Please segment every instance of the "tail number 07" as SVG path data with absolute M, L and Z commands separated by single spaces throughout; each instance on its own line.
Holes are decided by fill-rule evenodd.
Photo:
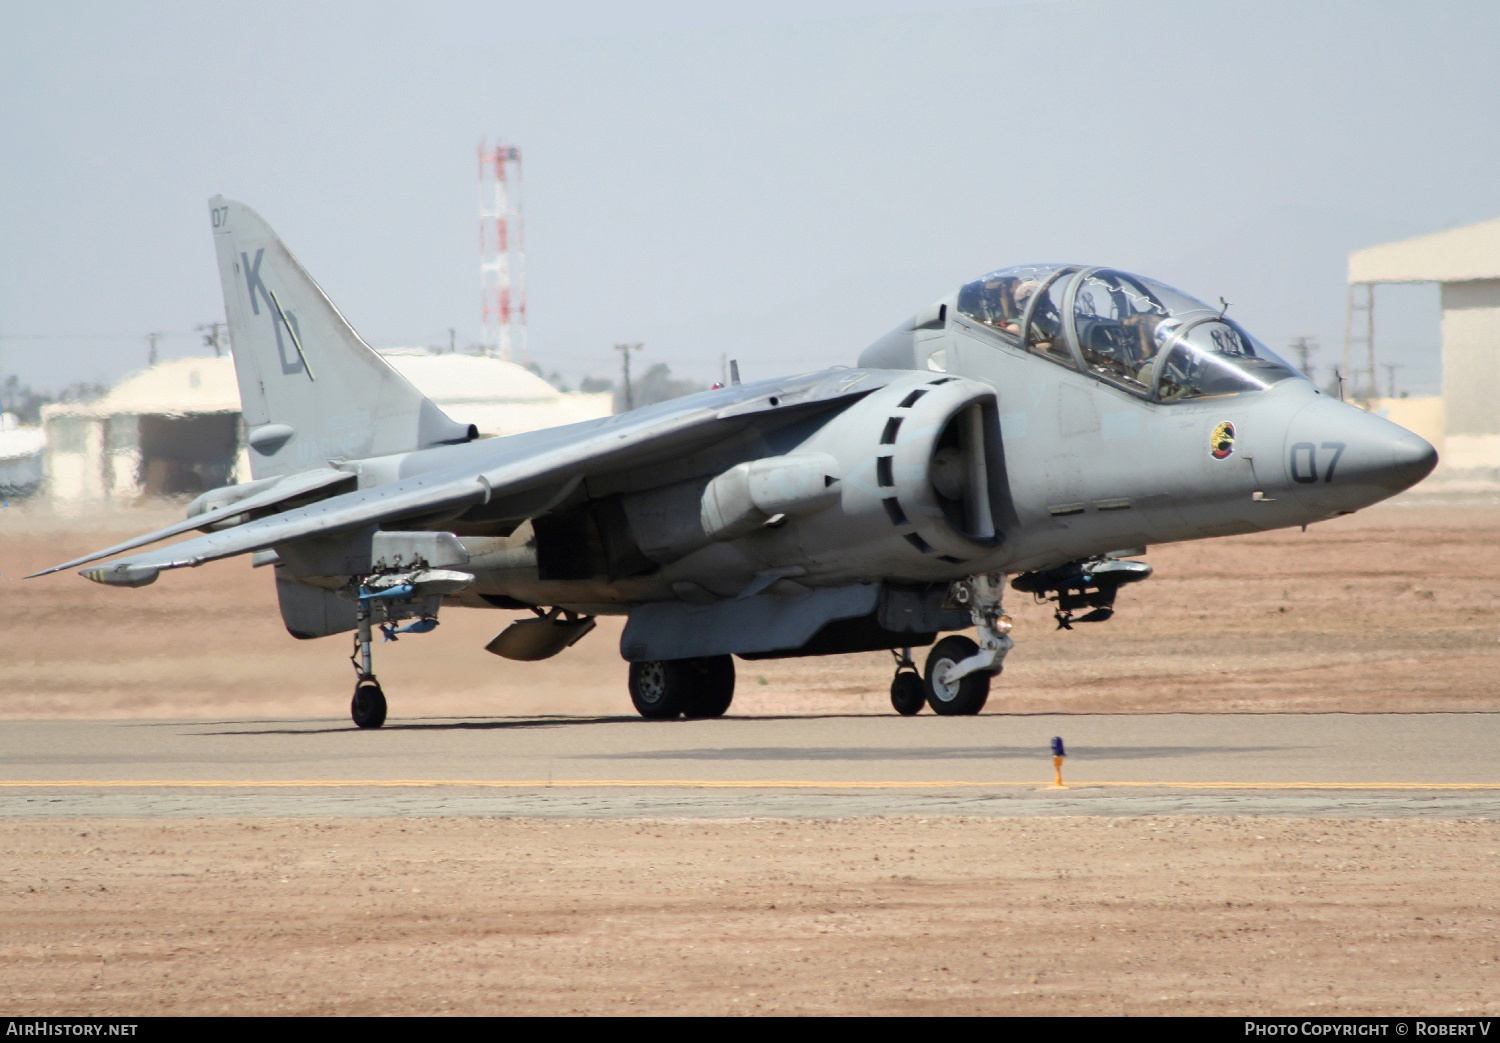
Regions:
M 1290 468 L 1291 476 L 1295 482 L 1306 484 L 1319 482 L 1318 457 L 1318 449 L 1332 452 L 1332 456 L 1328 459 L 1322 480 L 1327 483 L 1332 483 L 1338 462 L 1346 447 L 1346 443 L 1334 442 L 1324 442 L 1318 445 L 1308 442 L 1302 442 L 1292 445 L 1290 452 Z

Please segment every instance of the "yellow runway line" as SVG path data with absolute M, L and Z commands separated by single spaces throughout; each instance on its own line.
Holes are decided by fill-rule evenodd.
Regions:
M 1061 788 L 1045 781 L 889 780 L 855 781 L 842 780 L 560 779 L 495 780 L 491 779 L 386 779 L 204 780 L 124 779 L 16 780 L 0 780 L 0 789 L 428 789 L 432 788 L 547 789 L 632 788 L 849 790 L 1037 789 L 1052 792 L 1106 788 L 1163 789 L 1168 790 L 1359 791 L 1500 791 L 1500 782 L 1425 782 L 1199 781 L 1075 781 Z

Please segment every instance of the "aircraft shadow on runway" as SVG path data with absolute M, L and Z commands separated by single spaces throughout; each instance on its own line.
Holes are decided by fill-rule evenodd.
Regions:
M 339 733 L 360 734 L 378 734 L 409 731 L 476 730 L 496 730 L 610 724 L 655 724 L 638 716 L 619 716 L 580 718 L 523 718 L 388 722 L 377 732 L 359 728 L 348 723 L 330 724 L 326 726 L 301 728 L 247 727 L 242 729 L 194 732 L 193 734 L 219 736 L 313 736 Z M 230 724 L 253 722 L 202 722 Z M 285 722 L 262 722 L 268 724 Z
M 895 718 L 894 714 L 881 716 L 865 714 L 788 714 L 784 715 L 670 721 L 649 720 L 635 715 L 535 717 L 530 716 L 452 719 L 415 719 L 404 721 L 387 721 L 379 733 L 432 730 L 491 730 L 621 724 L 643 727 L 669 727 L 693 724 L 712 724 L 717 726 L 776 721 L 846 720 L 867 720 Z M 272 725 L 295 724 L 294 719 L 252 721 L 161 721 L 138 726 L 164 727 L 184 727 L 245 725 L 250 726 L 238 730 L 196 731 L 191 734 L 227 736 L 241 735 L 252 736 L 282 735 L 293 736 L 339 733 L 360 734 L 367 732 L 347 723 L 333 724 L 321 719 L 305 719 L 308 723 L 324 725 L 320 727 L 266 727 Z

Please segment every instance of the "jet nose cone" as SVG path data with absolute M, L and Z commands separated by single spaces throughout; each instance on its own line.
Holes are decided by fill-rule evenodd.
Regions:
M 1404 436 L 1392 449 L 1390 466 L 1393 474 L 1398 480 L 1400 489 L 1410 488 L 1428 476 L 1436 468 L 1439 458 L 1436 449 L 1424 439 L 1409 431 L 1401 429 Z
M 1297 414 L 1288 431 L 1287 465 L 1293 484 L 1341 509 L 1356 509 L 1408 489 L 1430 474 L 1439 461 L 1435 448 L 1423 438 L 1392 422 L 1348 404 L 1320 398 Z

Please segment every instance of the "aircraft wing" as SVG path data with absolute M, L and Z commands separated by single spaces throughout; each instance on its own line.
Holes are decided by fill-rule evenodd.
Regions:
M 352 483 L 356 478 L 354 473 L 326 468 L 316 468 L 275 481 L 269 488 L 222 507 L 196 515 L 164 528 L 40 571 L 25 577 L 32 578 L 64 570 L 160 541 L 196 529 L 202 529 L 237 516 L 269 508 L 341 483 Z
M 574 491 L 588 476 L 673 458 L 706 447 L 754 423 L 840 409 L 889 382 L 890 375 L 879 371 L 835 370 L 804 377 L 742 385 L 699 394 L 609 418 L 436 450 L 464 460 L 387 484 L 333 496 L 314 503 L 81 571 L 86 578 L 113 585 L 138 586 L 153 582 L 161 570 L 195 566 L 305 538 L 333 535 L 373 525 L 414 524 L 459 514 L 476 505 L 486 505 L 492 517 L 521 519 L 542 513 Z M 246 512 L 243 501 L 222 509 L 229 516 Z M 163 535 L 153 534 L 119 546 L 140 545 Z M 189 520 L 193 529 L 206 523 L 202 514 Z M 77 560 L 81 562 L 110 554 L 114 549 Z

